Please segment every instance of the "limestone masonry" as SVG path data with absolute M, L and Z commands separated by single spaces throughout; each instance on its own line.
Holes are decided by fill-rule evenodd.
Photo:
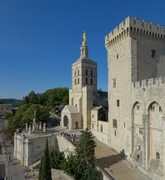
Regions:
M 103 104 L 99 104 L 97 100 L 97 64 L 88 58 L 88 48 L 86 44 L 86 34 L 83 34 L 83 40 L 81 48 L 80 58 L 72 65 L 72 89 L 70 89 L 69 105 L 64 108 L 62 112 L 62 117 L 61 126 L 64 126 L 70 129 L 83 128 L 90 128 L 93 134 L 101 141 L 120 152 L 124 152 L 128 160 L 148 176 L 153 179 L 165 179 L 165 93 L 165 27 L 157 24 L 132 17 L 128 17 L 105 37 L 105 46 L 107 50 L 108 62 L 108 121 L 102 119 L 100 108 L 103 109 Z
M 163 77 L 165 74 L 165 28 L 157 24 L 141 20 L 138 18 L 128 17 L 116 28 L 106 36 L 105 41 L 108 57 L 108 72 L 109 113 L 109 118 L 108 145 L 119 151 L 123 150 L 127 156 L 127 158 L 135 164 L 145 173 L 153 179 L 165 179 L 165 113 L 164 115 L 165 107 L 165 82 Z

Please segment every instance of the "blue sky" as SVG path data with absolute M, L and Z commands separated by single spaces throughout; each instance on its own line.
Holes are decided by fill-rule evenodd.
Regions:
M 84 30 L 87 32 L 87 43 L 89 47 L 89 56 L 98 63 L 98 88 L 105 90 L 107 90 L 107 56 L 104 44 L 104 36 L 129 15 L 138 17 L 161 24 L 165 24 L 165 0 L 112 0 L 40 0 L 1 0 L 0 3 L 0 98 L 21 98 L 33 90 L 37 92 L 43 92 L 44 90 L 56 87 L 71 87 L 71 64 L 79 57 L 79 53 L 81 41 L 81 35 Z

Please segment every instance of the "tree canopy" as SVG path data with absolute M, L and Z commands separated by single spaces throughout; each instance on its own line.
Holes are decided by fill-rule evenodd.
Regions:
M 75 150 L 75 154 L 72 154 L 68 156 L 62 164 L 62 169 L 67 173 L 75 177 L 76 180 L 101 180 L 101 173 L 97 170 L 95 162 L 95 146 L 96 146 L 93 135 L 92 134 L 89 130 L 84 130 L 86 131 L 82 131 L 82 133 L 80 137 L 79 145 L 78 146 Z
M 42 121 L 40 122 L 45 123 L 48 121 L 49 117 L 49 112 L 51 111 L 59 115 L 61 111 L 60 106 L 64 107 L 64 105 L 68 104 L 69 98 L 69 93 L 68 88 L 53 88 L 55 89 L 50 89 L 46 91 L 43 93 L 36 93 L 32 90 L 28 95 L 24 97 L 20 104 L 16 113 L 8 118 L 8 123 L 7 128 L 5 132 L 8 138 L 11 138 L 17 128 L 24 128 L 26 123 L 32 123 L 32 121 L 34 117 L 34 111 L 36 111 L 36 121 Z
M 25 104 L 30 104 L 28 103 L 34 104 L 38 104 L 51 107 L 55 107 L 60 105 L 64 105 L 68 104 L 69 100 L 69 92 L 68 88 L 56 88 L 47 90 L 43 93 L 36 93 L 33 91 L 31 91 L 28 95 L 24 97 L 22 103 Z

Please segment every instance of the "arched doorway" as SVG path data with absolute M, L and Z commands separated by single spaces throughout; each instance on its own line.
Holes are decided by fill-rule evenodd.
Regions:
M 143 136 L 144 130 L 142 118 L 142 108 L 140 103 L 139 102 L 135 102 L 132 109 L 132 119 L 133 117 L 132 122 L 132 148 L 133 158 L 140 163 L 142 163 L 142 151 L 141 147 L 143 143 Z
M 69 120 L 67 116 L 65 115 L 63 119 L 63 123 L 65 127 L 68 127 Z
M 163 131 L 162 126 L 162 120 L 163 112 L 162 108 L 159 103 L 155 102 L 153 102 L 149 105 L 148 109 L 149 119 L 149 139 L 148 154 L 148 158 L 150 162 L 151 166 L 155 160 L 160 160 L 162 163 L 163 158 L 162 145 L 163 138 L 162 135 Z

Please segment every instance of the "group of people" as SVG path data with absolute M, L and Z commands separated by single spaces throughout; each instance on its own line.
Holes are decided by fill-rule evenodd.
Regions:
M 66 138 L 72 143 L 75 145 L 77 144 L 77 136 L 74 134 L 70 134 L 65 132 L 61 132 L 61 136 L 62 135 Z

